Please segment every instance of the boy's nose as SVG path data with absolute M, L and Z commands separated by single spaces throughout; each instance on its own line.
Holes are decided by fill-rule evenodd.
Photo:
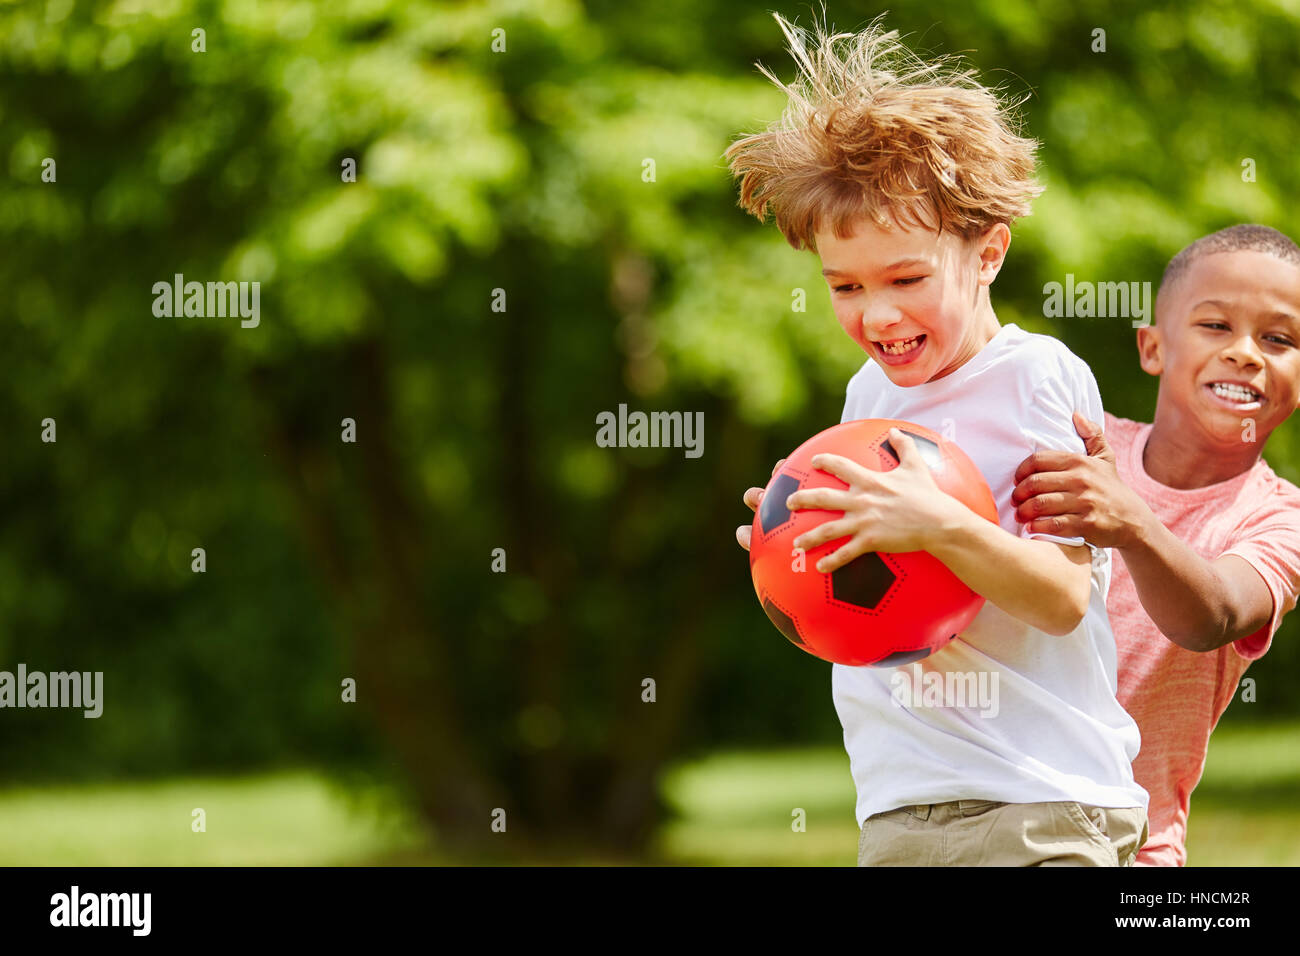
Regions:
M 876 340 L 884 340 L 900 337 L 897 333 L 901 326 L 903 316 L 896 310 L 882 303 L 873 308 L 869 307 L 865 308 L 862 314 L 861 325 L 864 335 L 868 338 Z
M 863 332 L 865 337 L 874 341 L 887 341 L 902 338 L 901 329 L 901 324 L 899 320 L 892 320 L 887 322 L 863 323 Z
M 1230 359 L 1239 365 L 1252 365 L 1259 366 L 1263 364 L 1263 355 L 1252 335 L 1241 335 L 1229 342 L 1221 353 L 1224 358 Z

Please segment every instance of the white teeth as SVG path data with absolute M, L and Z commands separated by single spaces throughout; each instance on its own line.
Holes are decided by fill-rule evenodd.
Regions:
M 891 354 L 901 354 L 911 350 L 916 345 L 919 340 L 919 335 L 908 339 L 893 343 L 879 343 L 882 350 Z
M 1245 402 L 1257 401 L 1260 397 L 1252 390 L 1243 386 L 1221 383 L 1213 383 L 1211 387 L 1215 394 L 1230 401 Z

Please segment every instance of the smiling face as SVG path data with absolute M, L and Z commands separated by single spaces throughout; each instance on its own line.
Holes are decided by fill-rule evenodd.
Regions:
M 1300 400 L 1300 267 L 1263 252 L 1238 251 L 1208 254 L 1194 260 L 1157 306 L 1157 325 L 1139 330 L 1138 341 L 1143 370 L 1161 376 L 1157 413 L 1174 430 L 1190 429 L 1204 444 L 1240 448 L 1249 418 L 1254 422 L 1255 439 L 1261 446 L 1271 431 L 1295 411 Z
M 893 384 L 908 387 L 941 378 L 967 363 L 996 334 L 999 326 L 988 300 L 988 290 L 1003 261 L 1010 236 L 1007 225 L 997 224 L 975 239 L 966 240 L 949 232 L 939 234 L 921 227 L 885 226 L 862 220 L 849 238 L 839 239 L 829 229 L 816 232 L 817 246 L 837 318 L 845 332 L 879 363 Z

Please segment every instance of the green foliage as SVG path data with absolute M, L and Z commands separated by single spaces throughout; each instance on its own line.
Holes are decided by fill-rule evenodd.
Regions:
M 778 118 L 783 99 L 751 66 L 759 58 L 786 78 L 794 71 L 768 11 L 742 4 L 278 2 L 17 5 L 0 8 L 0 136 L 8 178 L 0 195 L 0 401 L 8 442 L 0 482 L 0 662 L 106 671 L 108 719 L 87 721 L 54 711 L 11 714 L 0 754 L 7 776 L 144 774 L 299 761 L 388 762 L 388 748 L 337 696 L 373 646 L 359 637 L 397 597 L 419 610 L 409 686 L 442 669 L 470 751 L 511 787 L 528 788 L 530 761 L 549 760 L 579 782 L 659 726 L 644 761 L 725 741 L 826 740 L 838 734 L 825 665 L 791 651 L 761 614 L 731 530 L 748 517 L 739 495 L 803 438 L 838 419 L 844 385 L 863 357 L 834 324 L 816 259 L 738 211 L 721 153 L 734 138 Z M 1291 45 L 1300 13 L 1284 4 L 1168 3 L 1148 8 L 984 0 L 901 11 L 890 21 L 933 51 L 964 52 L 987 74 L 1027 93 L 1026 130 L 1042 141 L 1046 193 L 1021 225 L 993 297 L 1001 319 L 1058 335 L 1092 366 L 1109 410 L 1149 421 L 1156 385 L 1139 371 L 1128 320 L 1044 319 L 1042 286 L 1072 273 L 1080 279 L 1157 281 L 1167 259 L 1199 234 L 1242 220 L 1294 231 L 1288 199 L 1300 190 L 1290 125 L 1298 89 Z M 705 456 L 594 447 L 595 415 L 625 402 L 632 408 L 705 411 Z M 151 287 L 174 276 L 262 282 L 261 323 L 153 316 Z M 1294 712 L 1300 673 L 1293 619 L 1255 675 L 1261 700 L 1228 716 Z M 1292 424 L 1272 437 L 1267 458 L 1283 476 L 1300 481 Z M 366 483 L 379 441 L 391 450 L 391 488 Z M 655 711 L 638 702 L 641 678 L 664 677 Z M 359 445 L 338 442 L 340 419 L 358 418 Z M 395 584 L 388 560 L 415 569 L 411 588 Z M 209 572 L 189 572 L 190 548 L 207 548 Z M 509 572 L 489 573 L 492 548 L 507 547 Z M 374 515 L 392 500 L 411 502 L 398 520 Z M 43 418 L 58 420 L 58 444 L 39 441 Z M 1107 30 L 1107 53 L 1090 52 L 1093 28 Z M 57 160 L 58 183 L 41 182 L 43 158 Z M 1256 160 L 1258 182 L 1241 182 L 1243 158 Z M 206 53 L 191 51 L 193 29 L 206 29 Z M 357 416 L 372 397 L 389 417 Z M 341 181 L 344 160 L 356 159 L 357 182 Z M 493 30 L 505 30 L 507 52 L 492 52 Z

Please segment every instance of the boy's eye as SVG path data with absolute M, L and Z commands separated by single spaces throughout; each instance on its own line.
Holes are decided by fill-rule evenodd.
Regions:
M 1280 345 L 1289 346 L 1294 346 L 1295 342 L 1281 334 L 1274 333 L 1264 337 Z M 1217 321 L 1208 321 L 1208 323 L 1201 323 L 1202 327 L 1208 329 L 1225 329 L 1230 327 L 1225 323 L 1217 323 Z
M 1294 343 L 1287 337 L 1280 334 L 1271 334 L 1264 337 L 1267 339 L 1275 342 L 1280 345 L 1290 347 L 1294 347 Z M 1228 324 L 1220 321 L 1207 321 L 1199 324 L 1203 327 L 1217 329 L 1229 329 Z
M 893 281 L 893 285 L 912 285 L 927 277 L 925 276 L 916 276 L 897 279 Z M 849 284 L 834 287 L 834 291 L 838 293 L 842 293 L 848 290 L 859 288 L 856 284 Z

